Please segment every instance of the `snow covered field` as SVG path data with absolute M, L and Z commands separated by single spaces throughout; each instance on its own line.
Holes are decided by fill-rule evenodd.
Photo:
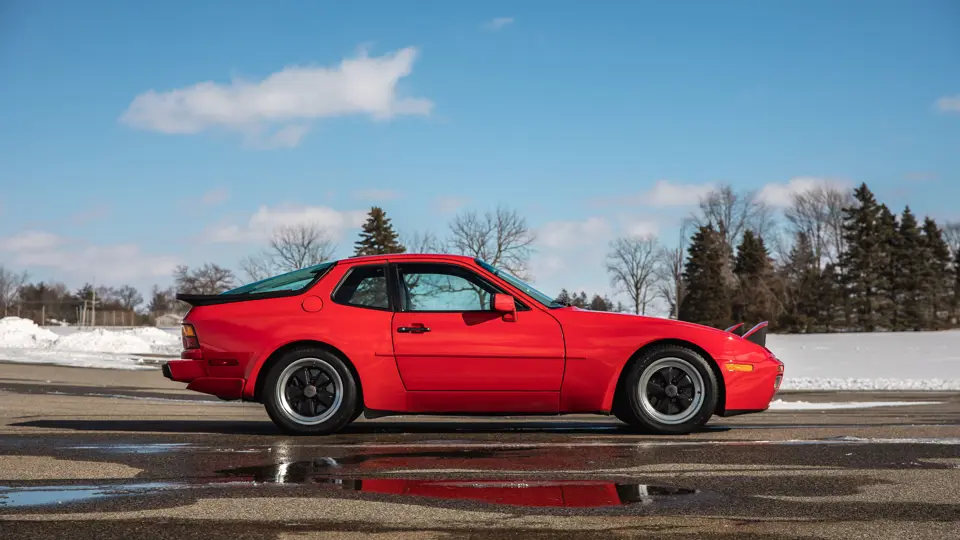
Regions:
M 768 346 L 785 364 L 783 390 L 960 390 L 960 331 L 851 334 L 774 335 L 768 336 Z M 156 369 L 156 364 L 145 361 L 145 355 L 179 356 L 180 348 L 179 329 L 161 329 L 150 327 L 111 330 L 64 327 L 42 328 L 30 321 L 14 317 L 0 318 L 0 361 L 6 361 L 124 369 Z

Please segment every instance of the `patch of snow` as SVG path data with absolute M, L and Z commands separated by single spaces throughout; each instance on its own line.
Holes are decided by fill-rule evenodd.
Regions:
M 14 317 L 0 318 L 0 360 L 24 363 L 39 363 L 83 367 L 130 369 L 156 369 L 156 366 L 144 365 L 144 360 L 135 355 L 163 355 L 176 356 L 181 347 L 179 334 L 150 327 L 143 327 L 119 330 L 95 329 L 72 329 L 68 331 L 56 332 L 40 327 L 30 320 Z
M 940 402 L 917 401 L 885 401 L 863 402 L 817 402 L 795 401 L 786 401 L 779 399 L 770 402 L 769 410 L 818 410 L 841 409 L 851 409 L 896 406 L 925 405 L 930 405 L 939 403 Z

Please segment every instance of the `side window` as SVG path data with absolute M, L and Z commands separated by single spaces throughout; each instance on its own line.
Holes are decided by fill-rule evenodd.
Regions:
M 456 312 L 475 311 L 490 311 L 492 295 L 500 291 L 470 271 L 457 266 L 440 264 L 408 264 L 398 266 L 399 278 L 404 309 L 410 311 Z
M 375 266 L 362 266 L 353 268 L 334 293 L 333 301 L 340 304 L 377 309 L 390 309 L 385 266 L 381 265 Z

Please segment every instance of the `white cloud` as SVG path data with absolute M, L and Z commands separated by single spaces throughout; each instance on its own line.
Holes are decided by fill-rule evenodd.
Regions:
M 355 192 L 354 195 L 357 199 L 368 201 L 381 202 L 393 200 L 399 197 L 399 193 L 393 190 L 385 189 L 363 189 Z
M 54 269 L 59 274 L 89 279 L 96 275 L 97 280 L 110 281 L 133 280 L 148 277 L 169 277 L 174 268 L 179 262 L 176 257 L 145 254 L 135 244 L 101 245 L 78 245 L 78 243 L 51 233 L 39 231 L 29 231 L 10 237 L 0 239 L 0 251 L 11 252 L 14 265 L 22 267 L 42 267 Z
M 653 206 L 690 206 L 698 204 L 700 199 L 706 195 L 716 187 L 712 183 L 700 184 L 679 184 L 673 183 L 667 180 L 659 180 L 641 199 L 639 202 Z
M 937 100 L 936 105 L 941 112 L 956 112 L 960 113 L 960 94 L 953 96 L 944 96 Z
M 216 206 L 226 201 L 229 196 L 229 190 L 224 187 L 218 187 L 205 192 L 200 198 L 201 203 L 208 206 Z
M 557 248 L 605 243 L 611 232 L 610 226 L 604 218 L 593 217 L 580 221 L 557 221 L 546 223 L 537 230 L 537 243 L 549 248 Z
M 438 212 L 448 214 L 457 212 L 462 207 L 467 204 L 468 199 L 462 197 L 450 196 L 439 196 L 434 201 L 434 207 Z
M 261 206 L 243 225 L 229 224 L 212 227 L 206 231 L 205 236 L 209 242 L 220 243 L 255 242 L 265 240 L 279 227 L 301 225 L 313 225 L 322 228 L 333 241 L 341 238 L 345 230 L 358 227 L 366 220 L 365 211 L 341 211 L 325 206 L 282 205 L 276 207 Z
M 840 180 L 826 178 L 812 177 L 795 177 L 785 184 L 768 184 L 761 189 L 758 194 L 759 200 L 771 206 L 783 208 L 789 206 L 794 195 L 806 192 L 819 187 L 846 187 L 846 183 Z
M 627 236 L 636 237 L 643 237 L 656 236 L 659 231 L 659 226 L 657 222 L 645 220 L 631 220 L 624 224 L 624 229 Z
M 58 236 L 54 234 L 42 231 L 25 231 L 18 234 L 4 238 L 0 238 L 0 251 L 21 252 L 50 249 L 61 243 L 62 239 Z
M 496 31 L 514 23 L 515 21 L 513 17 L 498 17 L 484 23 L 484 27 L 487 29 Z
M 150 90 L 135 97 L 119 120 L 133 127 L 170 134 L 193 134 L 217 128 L 243 133 L 255 139 L 269 126 L 281 125 L 279 129 L 262 144 L 271 147 L 295 147 L 310 128 L 302 122 L 323 118 L 359 114 L 365 114 L 376 120 L 385 120 L 401 115 L 429 115 L 433 107 L 431 100 L 420 98 L 404 98 L 397 95 L 397 82 L 410 74 L 418 52 L 416 48 L 409 47 L 377 57 L 371 57 L 364 51 L 334 67 L 310 66 L 291 66 L 270 75 L 261 81 L 234 80 L 224 84 L 206 81 L 188 87 L 165 91 Z

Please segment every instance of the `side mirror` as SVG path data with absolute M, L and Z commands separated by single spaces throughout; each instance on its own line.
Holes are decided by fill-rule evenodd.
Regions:
M 516 320 L 516 304 L 514 299 L 512 296 L 504 294 L 494 294 L 491 301 L 493 311 L 503 314 L 503 320 L 505 321 L 512 322 Z

